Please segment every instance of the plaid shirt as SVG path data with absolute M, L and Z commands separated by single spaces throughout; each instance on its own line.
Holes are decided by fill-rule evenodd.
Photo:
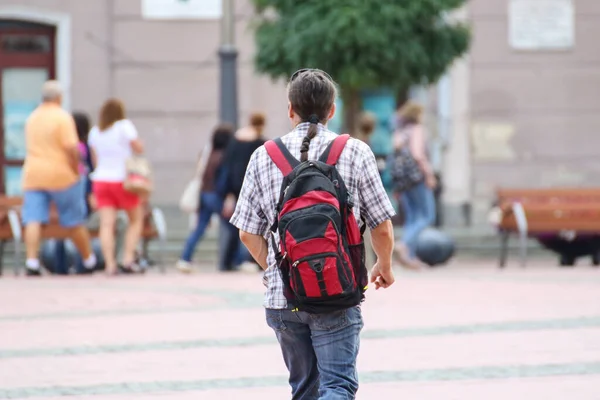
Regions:
M 268 232 L 276 218 L 276 207 L 280 192 L 283 176 L 262 145 L 253 155 L 249 163 L 241 192 L 231 222 L 242 231 L 265 237 L 269 241 L 267 262 L 269 267 L 265 272 L 264 281 L 267 288 L 264 303 L 265 307 L 271 309 L 287 309 L 287 302 L 283 293 L 283 283 L 279 274 L 270 242 L 273 236 Z M 364 216 L 368 226 L 372 229 L 389 219 L 396 213 L 382 184 L 374 155 L 368 145 L 356 139 L 349 139 L 336 165 L 348 189 L 354 196 L 354 212 L 358 222 Z M 302 141 L 308 132 L 309 123 L 301 123 L 291 132 L 281 139 L 293 156 L 299 159 Z M 324 125 L 319 125 L 317 135 L 311 142 L 309 149 L 309 159 L 316 160 L 337 134 L 327 130 Z

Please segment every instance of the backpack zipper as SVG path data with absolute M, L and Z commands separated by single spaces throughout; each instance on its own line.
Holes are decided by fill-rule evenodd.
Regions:
M 313 259 L 318 259 L 328 257 L 335 257 L 339 260 L 341 258 L 339 254 L 330 252 L 326 252 L 328 253 L 321 253 L 317 255 L 313 255 L 301 258 L 296 261 L 292 264 L 292 267 L 296 268 L 301 262 L 309 261 Z

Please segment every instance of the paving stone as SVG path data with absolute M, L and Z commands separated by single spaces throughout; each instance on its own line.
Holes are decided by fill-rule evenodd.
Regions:
M 221 274 L 206 272 L 183 276 L 171 271 L 164 275 L 156 273 L 111 279 L 102 276 L 82 277 L 45 277 L 41 279 L 12 278 L 9 274 L 0 279 L 0 398 L 37 398 L 53 400 L 68 397 L 80 400 L 165 399 L 289 399 L 285 368 L 274 336 L 264 321 L 260 273 Z M 361 387 L 358 399 L 392 398 L 427 399 L 493 399 L 598 400 L 600 383 L 600 270 L 588 267 L 561 270 L 547 260 L 534 260 L 524 269 L 513 266 L 500 272 L 490 260 L 453 261 L 452 266 L 415 273 L 398 271 L 396 284 L 388 291 L 369 291 L 363 311 L 365 321 L 359 361 Z

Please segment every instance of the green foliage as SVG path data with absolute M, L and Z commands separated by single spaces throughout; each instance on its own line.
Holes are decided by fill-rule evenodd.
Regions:
M 432 83 L 439 79 L 455 59 L 465 54 L 469 47 L 471 35 L 469 27 L 463 24 L 445 21 L 442 16 L 463 5 L 467 0 L 253 0 L 257 12 L 256 31 L 257 52 L 255 62 L 258 71 L 276 78 L 286 78 L 297 69 L 307 67 L 324 69 L 339 83 L 343 90 L 356 90 L 386 86 L 404 89 L 414 84 Z

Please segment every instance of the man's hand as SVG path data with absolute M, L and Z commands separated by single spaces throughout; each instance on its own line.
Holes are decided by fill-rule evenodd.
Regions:
M 387 220 L 371 230 L 371 237 L 374 251 L 377 256 L 377 261 L 371 272 L 370 282 L 375 284 L 376 290 L 380 288 L 387 288 L 393 284 L 395 280 L 392 269 L 392 254 L 394 246 L 394 240 L 393 227 L 391 221 Z
M 395 280 L 391 264 L 382 264 L 379 260 L 372 269 L 371 273 L 370 282 L 375 284 L 376 290 L 383 288 L 387 288 L 391 286 L 395 281 Z
M 425 181 L 426 185 L 431 189 L 435 189 L 437 186 L 437 179 L 434 174 L 428 174 Z

